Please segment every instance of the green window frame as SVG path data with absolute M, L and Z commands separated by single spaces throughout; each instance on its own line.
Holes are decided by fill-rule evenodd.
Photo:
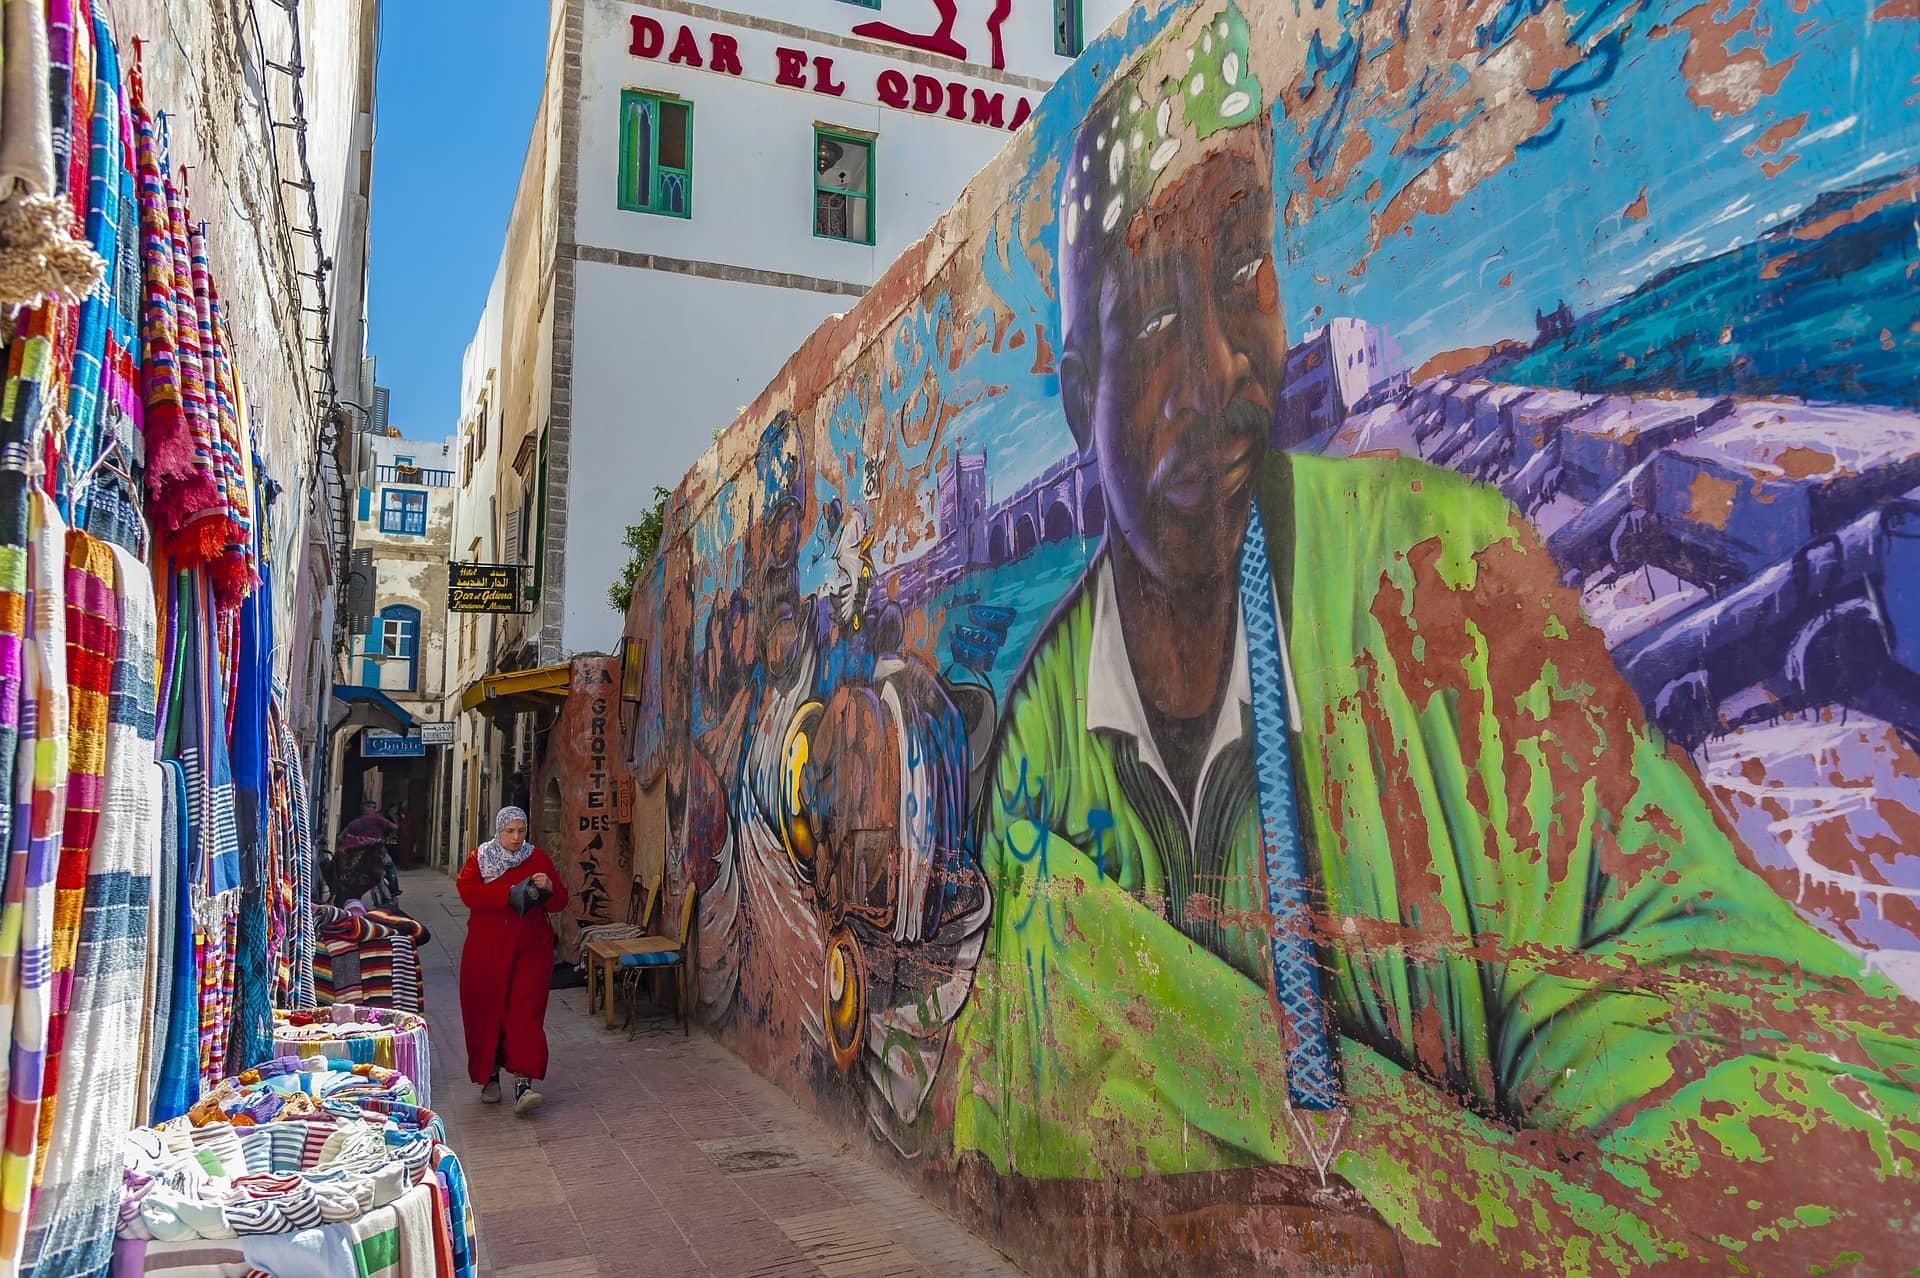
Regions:
M 1054 0 L 1054 41 L 1056 55 L 1076 58 L 1085 49 L 1085 36 L 1082 9 L 1082 0 Z
M 692 217 L 693 103 L 675 96 L 636 90 L 623 90 L 621 97 L 619 182 L 618 203 L 622 210 L 688 218 Z
M 881 7 L 881 0 L 842 0 L 842 2 L 873 10 L 879 10 Z
M 816 237 L 869 246 L 875 243 L 874 183 L 876 142 L 875 136 L 819 126 L 814 129 L 814 233 Z M 851 168 L 837 162 L 856 150 L 865 158 L 863 164 Z

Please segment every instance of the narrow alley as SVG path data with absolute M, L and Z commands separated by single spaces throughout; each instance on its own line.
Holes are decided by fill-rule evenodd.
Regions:
M 588 1278 L 593 1275 L 742 1278 L 1014 1275 L 1004 1258 L 853 1150 L 697 1028 L 685 1036 L 671 1018 L 646 1021 L 634 1042 L 586 1011 L 583 988 L 553 992 L 546 1026 L 554 1059 L 541 1112 L 522 1120 L 507 1105 L 483 1106 L 465 1076 L 456 972 L 467 917 L 449 878 L 423 870 L 404 875 L 403 906 L 432 930 L 421 955 L 438 1111 L 468 1171 L 478 1218 L 483 1273 L 500 1278 Z

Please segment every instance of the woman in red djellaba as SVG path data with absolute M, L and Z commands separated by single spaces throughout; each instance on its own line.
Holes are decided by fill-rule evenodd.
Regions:
M 555 934 L 545 915 L 564 909 L 569 897 L 548 854 L 529 842 L 527 813 L 510 805 L 497 813 L 494 838 L 480 845 L 467 859 L 457 878 L 457 890 L 471 912 L 460 968 L 460 999 L 472 1082 L 482 1087 L 481 1100 L 489 1104 L 501 1101 L 500 1069 L 515 1076 L 514 1109 L 523 1116 L 539 1108 L 543 1099 L 535 1087 L 547 1070 L 548 1048 L 543 1025 L 553 962 Z

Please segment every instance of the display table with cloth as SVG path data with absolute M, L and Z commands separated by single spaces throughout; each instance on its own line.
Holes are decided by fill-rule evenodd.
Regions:
M 313 1058 L 280 1060 L 227 1080 L 187 1117 L 130 1133 L 126 1145 L 125 1191 L 116 1242 L 114 1274 L 274 1275 L 349 1275 L 353 1278 L 463 1278 L 474 1273 L 477 1248 L 463 1171 L 455 1154 L 442 1143 L 439 1120 L 404 1098 L 414 1096 L 411 1081 L 382 1067 Z M 232 1121 L 204 1121 L 216 1112 L 206 1101 L 231 1107 Z

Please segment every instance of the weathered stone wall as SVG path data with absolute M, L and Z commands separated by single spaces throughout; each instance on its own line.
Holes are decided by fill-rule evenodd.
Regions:
M 1908 1204 L 1920 1139 L 1920 859 L 1920 557 L 1920 380 L 1910 8 L 1834 25 L 1781 4 L 1299 6 L 1258 0 L 1160 0 L 1094 46 L 948 216 L 846 316 L 821 328 L 678 487 L 661 552 L 626 621 L 648 657 L 628 757 L 667 820 L 669 904 L 697 891 L 699 1015 L 726 1043 L 1045 1273 L 1551 1272 L 1896 1269 L 1920 1249 Z
M 320 699 L 331 654 L 334 586 L 326 511 L 316 490 L 315 437 L 329 373 L 341 398 L 360 398 L 378 5 L 374 0 L 306 0 L 295 8 L 254 0 L 185 4 L 163 0 L 114 0 L 105 11 L 121 47 L 123 71 L 131 71 L 136 38 L 144 45 L 145 99 L 150 110 L 166 113 L 174 172 L 187 171 L 190 214 L 206 222 L 210 270 L 227 311 L 234 358 L 251 404 L 255 443 L 283 494 L 274 512 L 278 678 L 289 688 L 293 726 L 311 746 L 321 730 Z M 302 233 L 313 226 L 305 192 L 288 185 L 302 178 L 292 129 L 271 127 L 296 118 L 289 77 L 267 66 L 293 64 L 294 22 L 299 23 L 307 159 L 320 216 L 317 239 Z M 318 305 L 313 283 L 300 276 L 329 261 L 327 328 L 302 308 Z

